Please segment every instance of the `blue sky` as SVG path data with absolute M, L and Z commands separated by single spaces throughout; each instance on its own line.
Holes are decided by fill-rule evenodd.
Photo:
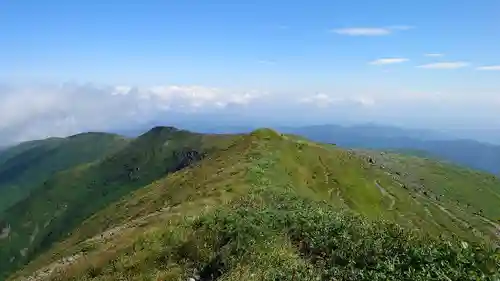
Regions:
M 298 112 L 312 112 L 306 119 L 313 123 L 378 122 L 412 126 L 441 128 L 466 126 L 496 128 L 500 123 L 497 112 L 500 105 L 500 23 L 498 17 L 500 2 L 491 0 L 477 2 L 444 0 L 400 1 L 261 1 L 193 1 L 122 1 L 82 0 L 66 1 L 3 1 L 0 5 L 0 81 L 0 103 L 9 105 L 0 115 L 3 119 L 0 129 L 27 124 L 34 118 L 52 116 L 30 131 L 56 133 L 46 129 L 56 122 L 77 131 L 107 122 L 109 118 L 160 118 L 180 109 L 184 112 L 211 110 L 231 112 L 231 105 L 240 107 L 233 114 L 246 114 L 247 119 L 259 112 L 270 118 L 293 122 L 302 118 Z M 101 120 L 86 124 L 87 116 L 104 109 L 119 112 Z M 28 106 L 22 117 L 14 105 Z M 71 87 L 60 86 L 67 81 L 77 83 Z M 107 106 L 103 108 L 93 104 L 97 99 Z M 60 116 L 74 120 L 68 124 Z M 155 114 L 145 115 L 144 108 Z M 54 118 L 54 111 L 62 113 Z

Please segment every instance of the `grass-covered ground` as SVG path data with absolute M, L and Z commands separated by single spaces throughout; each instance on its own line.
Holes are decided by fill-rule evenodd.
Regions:
M 56 173 L 82 164 L 92 162 L 100 159 L 123 148 L 129 141 L 121 136 L 111 134 L 101 133 L 86 133 L 64 138 L 52 138 L 44 140 L 33 141 L 22 143 L 16 146 L 0 151 L 0 217 L 2 212 L 28 196 L 30 192 Z
M 215 146 L 224 147 L 227 137 L 223 136 L 213 137 L 170 128 L 155 128 L 140 137 L 127 143 L 115 152 L 89 163 L 82 164 L 55 174 L 39 186 L 33 189 L 29 196 L 7 210 L 4 214 L 0 214 L 0 276 L 17 268 L 51 247 L 53 243 L 62 239 L 87 218 L 120 198 L 133 191 L 201 159 Z M 71 158 L 79 151 L 84 152 L 94 140 L 90 139 L 86 146 L 81 143 L 79 149 L 73 148 L 64 159 Z
M 496 280 L 500 266 L 500 253 L 487 241 L 495 239 L 493 227 L 485 222 L 467 221 L 477 216 L 450 204 L 449 199 L 438 201 L 431 196 L 404 186 L 403 179 L 394 177 L 395 172 L 372 163 L 358 153 L 313 143 L 267 130 L 258 130 L 249 135 L 232 137 L 229 142 L 224 142 L 224 149 L 215 150 L 199 162 L 156 181 L 128 195 L 94 214 L 74 230 L 70 236 L 37 258 L 10 279 L 32 276 L 32 280 L 185 280 L 193 276 L 204 280 Z M 491 184 L 492 192 L 499 192 Z

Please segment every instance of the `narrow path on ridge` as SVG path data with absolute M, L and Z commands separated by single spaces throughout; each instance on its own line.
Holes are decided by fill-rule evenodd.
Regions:
M 386 189 L 382 187 L 378 181 L 379 180 L 375 180 L 374 182 L 376 186 L 382 194 L 384 196 L 390 198 L 391 202 L 389 206 L 389 210 L 393 210 L 394 209 L 395 201 L 395 197 L 388 192 L 387 191 Z

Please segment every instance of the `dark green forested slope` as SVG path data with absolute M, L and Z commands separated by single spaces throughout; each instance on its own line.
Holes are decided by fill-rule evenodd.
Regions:
M 102 133 L 85 133 L 65 138 L 53 138 L 22 143 L 13 147 L 8 148 L 0 152 L 0 213 L 4 210 L 28 195 L 31 189 L 38 186 L 55 173 L 81 164 L 91 162 L 101 158 L 122 148 L 126 145 L 128 141 L 122 137 L 117 135 Z
M 58 173 L 38 187 L 28 197 L 6 211 L 1 218 L 0 228 L 9 229 L 10 235 L 0 240 L 0 271 L 7 271 L 20 265 L 42 251 L 50 247 L 53 242 L 63 237 L 89 215 L 131 191 L 147 184 L 169 173 L 180 169 L 202 158 L 212 147 L 215 139 L 211 136 L 192 133 L 171 128 L 157 127 L 127 144 L 127 146 L 100 160 Z M 223 142 L 228 138 L 224 136 L 218 136 L 215 140 Z
M 247 135 L 221 136 L 207 136 L 156 128 L 134 142 L 115 156 L 75 171 L 55 181 L 40 198 L 50 198 L 55 203 L 45 204 L 34 199 L 23 207 L 50 212 L 52 220 L 43 231 L 40 226 L 32 245 L 43 245 L 52 230 L 71 232 L 68 237 L 54 236 L 51 241 L 61 239 L 12 276 L 12 280 L 66 280 L 182 280 L 197 276 L 202 280 L 496 280 L 500 263 L 500 252 L 494 247 L 499 239 L 494 218 L 499 212 L 493 208 L 477 213 L 485 201 L 488 206 L 500 205 L 500 180 L 478 172 L 475 177 L 468 179 L 474 172 L 447 165 L 435 171 L 432 162 L 426 171 L 426 160 L 418 158 L 399 158 L 391 155 L 381 159 L 372 152 L 344 150 L 330 145 L 324 145 L 262 129 Z M 17 220 L 8 238 L 22 246 L 45 217 L 25 214 L 19 210 L 10 219 L 10 224 Z M 203 156 L 187 162 L 172 156 L 181 146 L 190 151 L 202 151 Z M 442 184 L 449 176 L 454 184 L 461 183 L 452 196 Z M 163 172 L 141 173 L 147 167 Z M 78 198 L 68 195 L 69 190 L 78 191 Z M 50 192 L 56 192 L 63 200 L 50 197 Z M 90 178 L 96 179 L 98 184 L 89 186 Z M 15 255 L 18 249 L 11 247 L 12 252 L 3 253 Z M 474 192 L 475 198 L 462 201 Z M 110 163 L 129 163 L 126 167 Z M 105 199 L 90 201 L 103 195 Z M 142 189 L 135 188 L 149 181 Z M 172 165 L 181 162 L 189 165 Z M 58 204 L 66 207 L 54 208 Z

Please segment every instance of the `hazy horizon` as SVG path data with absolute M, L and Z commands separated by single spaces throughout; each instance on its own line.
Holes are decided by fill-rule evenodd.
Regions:
M 446 0 L 406 3 L 390 0 L 381 5 L 372 1 L 257 1 L 246 3 L 227 1 L 144 1 L 129 3 L 110 1 L 11 1 L 1 5 L 0 35 L 0 136 L 4 142 L 68 135 L 84 131 L 106 131 L 132 129 L 150 122 L 171 125 L 200 122 L 200 126 L 212 123 L 222 126 L 293 126 L 333 124 L 346 125 L 370 123 L 412 129 L 443 131 L 453 136 L 499 143 L 500 136 L 500 55 L 496 49 L 500 42 L 500 26 L 496 13 L 500 8 L 500 3 L 492 0 L 477 3 Z

